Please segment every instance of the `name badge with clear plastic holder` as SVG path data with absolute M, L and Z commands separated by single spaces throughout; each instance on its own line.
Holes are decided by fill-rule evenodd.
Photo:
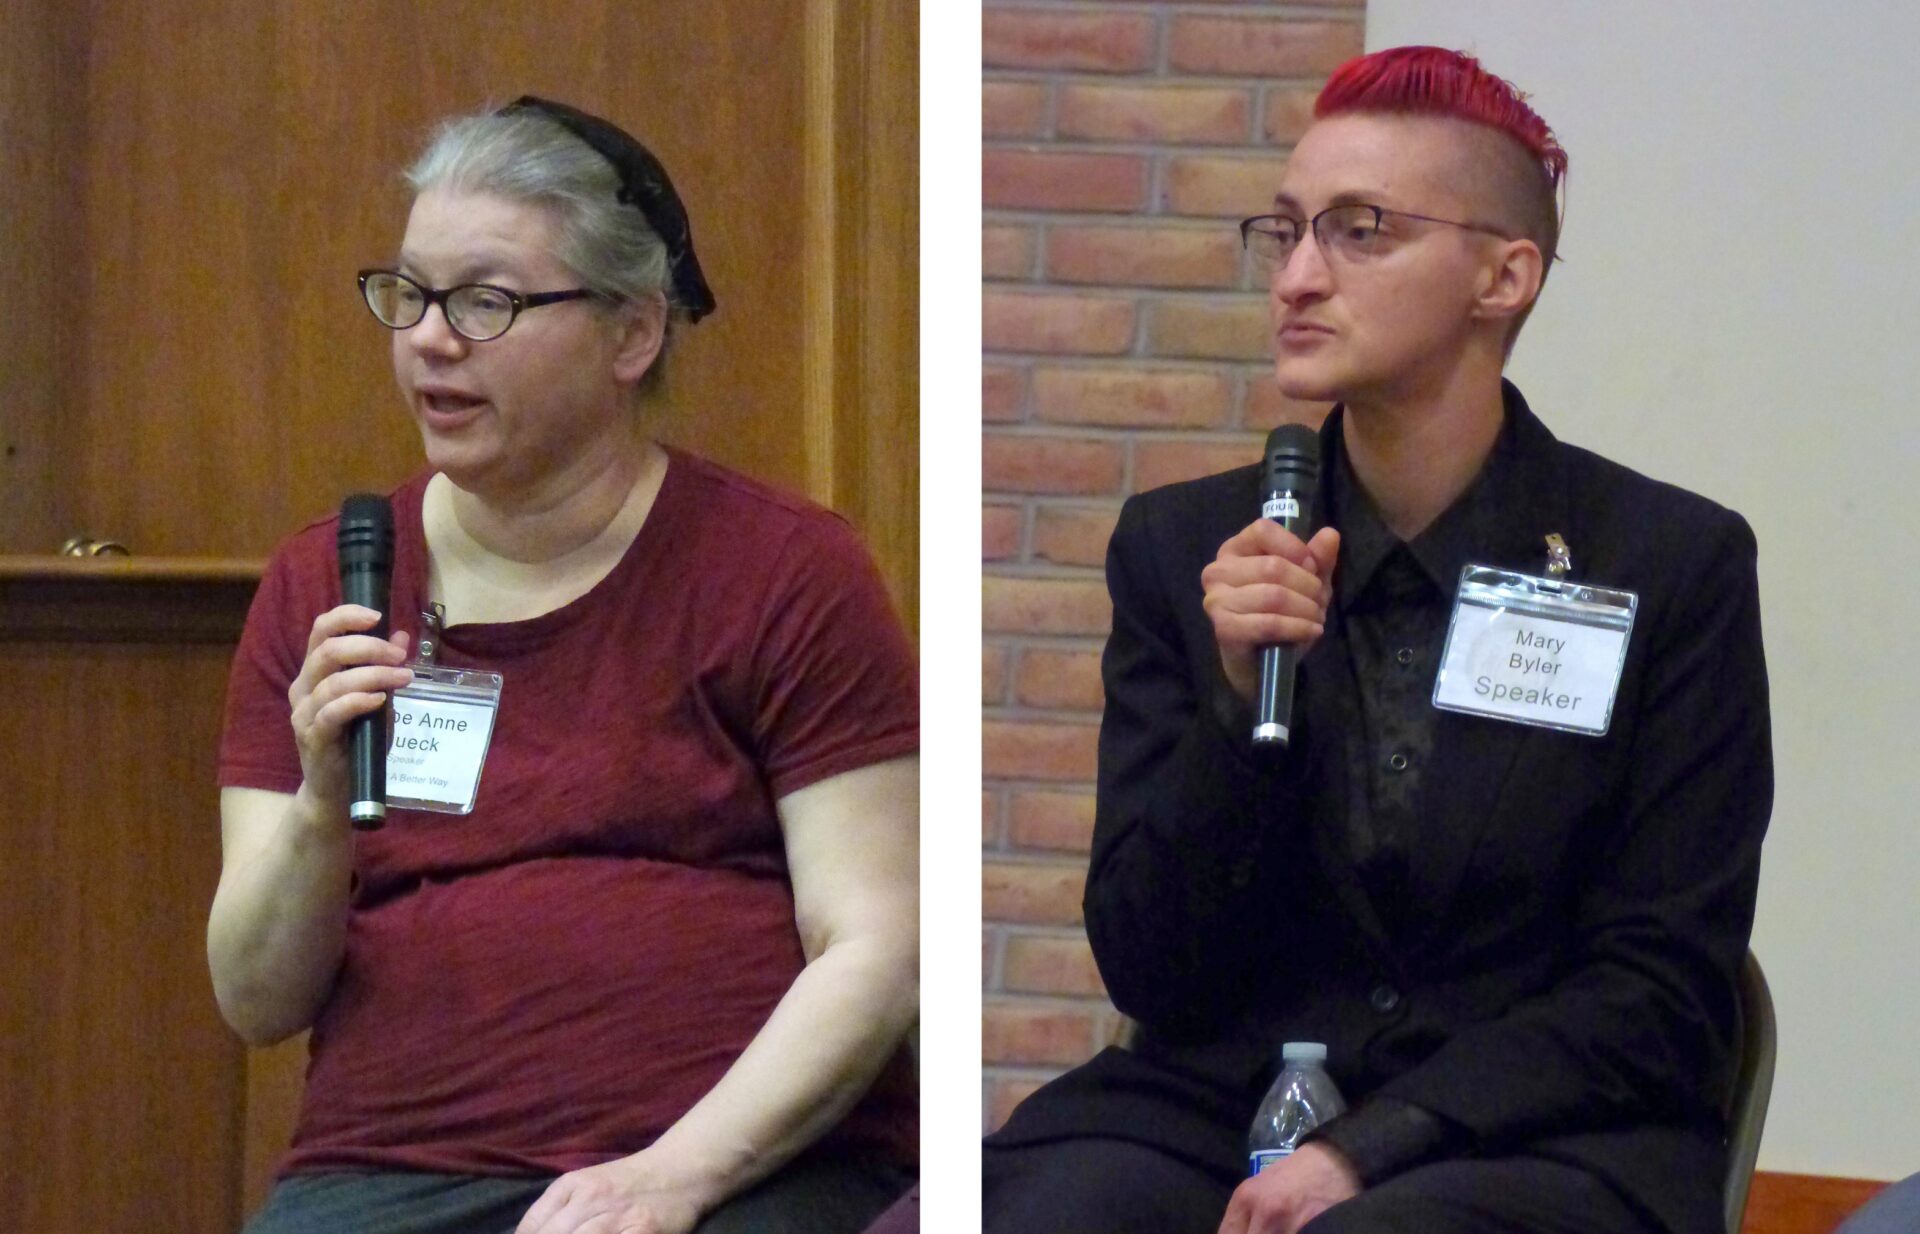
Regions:
M 436 604 L 422 616 L 423 628 L 418 657 L 411 665 L 414 681 L 392 694 L 391 740 L 386 768 L 387 802 L 394 807 L 442 813 L 468 814 L 474 806 L 504 682 L 499 673 L 437 665 L 436 661 L 445 609 Z
M 1488 566 L 1467 565 L 1463 570 L 1433 697 L 1434 707 L 1569 732 L 1600 736 L 1607 732 L 1637 608 L 1636 593 L 1517 573 Z

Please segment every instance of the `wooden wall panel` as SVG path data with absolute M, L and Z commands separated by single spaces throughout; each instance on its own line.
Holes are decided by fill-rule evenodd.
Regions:
M 808 196 L 808 460 L 819 491 L 864 529 L 910 628 L 917 627 L 918 539 L 918 44 L 917 27 L 893 6 L 849 0 L 809 0 L 809 55 Z
M 6 884 L 0 903 L 6 1048 L 0 1090 L 6 1169 L 0 1172 L 0 1208 L 12 1229 L 52 1231 L 177 1231 L 210 1234 L 234 1227 L 238 1213 L 241 1047 L 217 1018 L 204 958 L 205 912 L 216 882 L 218 840 L 211 767 L 229 650 L 222 644 L 76 644 L 0 640 L 0 672 L 8 682 L 9 706 L 0 709 L 0 793 Z
M 800 195 L 802 52 L 799 3 L 734 6 L 667 0 L 645 6 L 574 2 L 333 5 L 306 0 L 173 0 L 172 4 L 97 7 L 89 36 L 87 256 L 92 282 L 82 326 L 93 357 L 81 382 L 85 445 L 79 479 L 84 519 L 147 555 L 255 554 L 356 487 L 390 484 L 417 465 L 418 447 L 392 386 L 387 334 L 363 312 L 352 283 L 355 269 L 391 258 L 404 228 L 407 199 L 396 178 L 438 119 L 534 91 L 616 118 L 660 153 L 688 202 L 701 254 L 722 306 L 674 355 L 664 429 L 672 438 L 793 488 L 807 485 L 797 419 L 801 316 L 794 213 Z
M 71 272 L 77 268 L 82 247 L 70 224 L 79 189 L 81 42 L 72 23 L 62 18 L 59 0 L 10 0 L 0 7 L 0 151 L 5 151 L 6 171 L 0 175 L 0 286 L 5 296 L 4 330 L 0 330 L 0 549 L 36 543 L 49 552 L 61 542 L 71 517 L 65 507 L 71 463 L 64 448 L 69 427 L 58 374 L 77 369 L 74 312 L 79 302 Z
M 906 595 L 914 503 L 906 499 L 916 464 L 914 25 L 897 6 L 846 0 L 832 6 L 843 46 L 826 62 L 808 60 L 806 0 L 739 6 L 665 0 L 644 6 L 605 2 L 371 4 L 346 9 L 309 0 L 173 0 L 146 6 L 95 6 L 85 33 L 85 192 L 72 212 L 83 229 L 84 302 L 74 316 L 89 362 L 66 358 L 59 390 L 81 443 L 73 474 L 77 523 L 149 555 L 255 555 L 353 488 L 391 484 L 417 464 L 415 437 L 392 388 L 387 335 L 364 314 L 351 284 L 354 269 L 390 257 L 403 231 L 407 198 L 396 177 L 440 117 L 535 91 L 614 117 L 656 148 L 681 187 L 721 310 L 680 338 L 658 422 L 668 438 L 825 501 L 846 495 Z M 848 444 L 870 437 L 888 445 L 879 504 L 808 457 L 803 430 L 805 320 L 806 246 L 823 238 L 804 215 L 807 126 L 850 121 L 833 185 L 858 199 L 840 210 L 850 229 L 828 251 L 871 266 L 840 279 L 854 338 L 863 315 L 871 334 L 827 408 Z M 803 106 L 809 73 L 840 72 L 842 106 L 821 115 Z M 883 74 L 860 71 L 869 51 L 885 57 Z M 858 449 L 841 457 L 842 473 L 867 461 Z M 9 539 L 0 548 L 45 551 L 51 546 Z M 883 387 L 870 398 L 856 373 Z M 868 259 L 867 230 L 883 248 Z
M 304 1032 L 275 1046 L 248 1051 L 246 1063 L 245 1112 L 241 1153 L 241 1211 L 250 1214 L 257 1210 L 270 1192 L 281 1156 L 290 1144 L 295 1129 L 306 1071 L 308 1034 Z

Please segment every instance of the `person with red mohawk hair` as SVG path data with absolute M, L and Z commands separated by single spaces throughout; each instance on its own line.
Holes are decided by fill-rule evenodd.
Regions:
M 1726 1118 L 1739 1038 L 1737 975 L 1748 945 L 1773 781 L 1754 536 L 1739 514 L 1556 440 L 1502 372 L 1556 255 L 1567 154 L 1521 93 L 1462 52 L 1410 46 L 1351 60 L 1331 77 L 1264 213 L 1241 224 L 1244 245 L 1267 268 L 1276 383 L 1291 399 L 1337 403 L 1319 430 L 1318 529 L 1303 540 L 1264 516 L 1258 465 L 1129 498 L 1108 549 L 1114 627 L 1106 649 L 1097 814 L 1085 909 L 1089 940 L 1115 1006 L 1138 1023 L 1131 1040 L 1044 1086 L 984 1146 L 984 1228 L 992 1234 L 1454 1234 L 1702 1234 L 1723 1230 Z M 1287 1155 L 1249 1178 L 1246 1133 L 1285 1041 L 1320 1041 L 1348 1106 Z M 1259 650 L 1279 644 L 1297 654 L 1297 690 L 1283 743 L 1252 741 Z

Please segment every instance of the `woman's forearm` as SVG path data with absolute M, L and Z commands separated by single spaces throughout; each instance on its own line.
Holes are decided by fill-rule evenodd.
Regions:
M 303 791 L 294 795 L 232 789 L 223 791 L 222 808 L 227 855 L 209 917 L 208 956 L 216 997 L 224 1018 L 247 1043 L 265 1046 L 309 1027 L 327 996 L 343 951 L 352 867 L 352 836 L 345 818 L 332 818 Z
M 758 1034 L 718 1083 L 645 1152 L 653 1169 L 685 1181 L 708 1207 L 746 1188 L 790 1160 L 833 1127 L 864 1094 L 897 1049 L 918 1013 L 917 942 L 911 925 L 892 938 L 861 936 L 831 944 L 806 966 Z

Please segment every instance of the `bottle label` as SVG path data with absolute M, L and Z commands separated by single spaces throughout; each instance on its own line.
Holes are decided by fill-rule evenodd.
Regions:
M 1266 1169 L 1271 1167 L 1292 1154 L 1293 1147 L 1286 1148 L 1254 1150 L 1249 1153 L 1249 1177 L 1257 1176 Z

